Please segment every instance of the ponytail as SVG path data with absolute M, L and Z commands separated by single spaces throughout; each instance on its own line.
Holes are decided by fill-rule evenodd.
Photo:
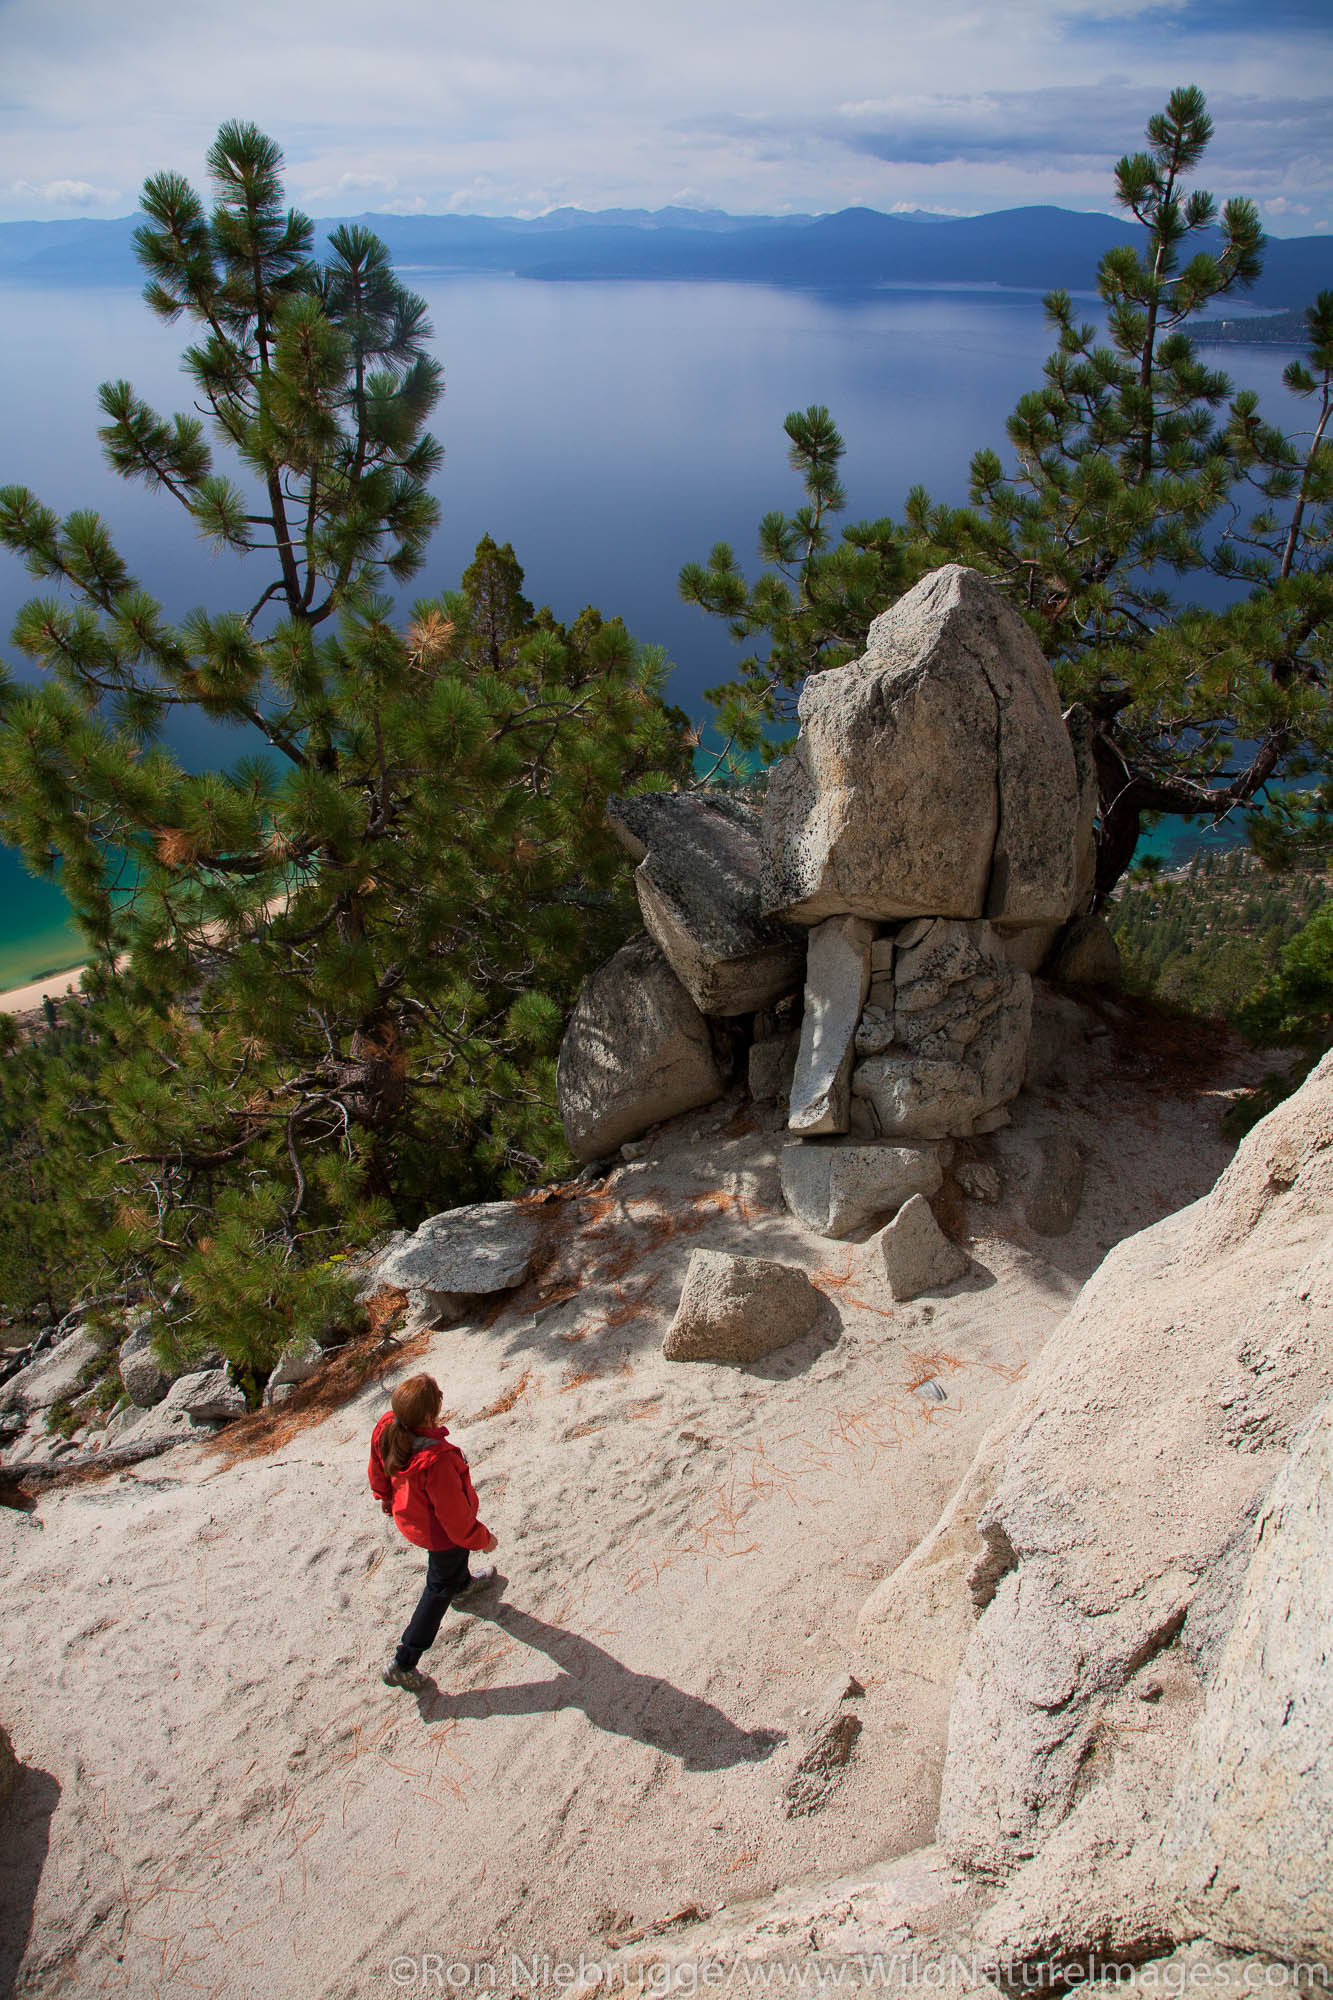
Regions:
M 442 1402 L 442 1393 L 437 1382 L 425 1373 L 408 1378 L 400 1385 L 391 1398 L 392 1419 L 381 1435 L 379 1449 L 386 1476 L 392 1479 L 405 1468 L 414 1451 L 418 1434 L 436 1424 Z

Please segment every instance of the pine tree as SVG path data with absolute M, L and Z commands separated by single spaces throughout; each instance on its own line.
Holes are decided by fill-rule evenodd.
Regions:
M 1109 339 L 1076 318 L 1070 296 L 1057 290 L 1044 303 L 1057 340 L 1041 388 L 1022 398 L 1008 423 L 1013 469 L 990 449 L 973 457 L 969 506 L 937 506 L 921 488 L 908 495 L 902 525 L 885 520 L 844 532 L 854 545 L 869 531 L 886 594 L 868 605 L 847 601 L 836 652 L 800 647 L 803 599 L 784 597 L 768 578 L 749 590 L 728 549 L 681 572 L 682 594 L 730 620 L 736 638 L 766 632 L 768 651 L 744 661 L 737 681 L 719 693 L 731 726 L 739 709 L 772 719 L 774 690 L 859 651 L 871 617 L 927 570 L 946 561 L 967 561 L 992 576 L 1032 626 L 1066 696 L 1091 710 L 1100 795 L 1097 897 L 1103 903 L 1131 861 L 1146 815 L 1173 814 L 1217 820 L 1245 808 L 1257 843 L 1279 861 L 1333 822 L 1330 632 L 1333 628 L 1333 454 L 1327 432 L 1333 371 L 1333 295 L 1323 293 L 1306 314 L 1310 356 L 1287 372 L 1287 386 L 1316 409 L 1312 432 L 1294 437 L 1261 420 L 1255 399 L 1203 364 L 1187 331 L 1192 317 L 1258 275 L 1263 241 L 1255 205 L 1186 187 L 1213 131 L 1201 92 L 1178 89 L 1147 127 L 1148 147 L 1117 164 L 1116 199 L 1142 228 L 1141 242 L 1108 252 L 1097 274 Z M 1168 582 L 1208 574 L 1225 578 L 1235 595 L 1227 611 L 1199 609 Z M 805 413 L 821 420 L 825 460 L 843 446 L 825 410 Z M 1298 799 L 1282 793 L 1281 780 L 1314 780 Z M 783 550 L 761 531 L 761 554 L 772 563 Z M 825 498 L 824 515 L 841 503 L 837 491 Z
M 603 816 L 607 794 L 680 777 L 685 719 L 661 702 L 665 661 L 590 608 L 568 627 L 526 603 L 513 549 L 484 540 L 459 590 L 419 602 L 405 631 L 381 586 L 419 568 L 436 511 L 426 483 L 440 456 L 424 425 L 441 386 L 422 302 L 397 284 L 382 245 L 362 229 L 335 230 L 326 263 L 313 261 L 311 224 L 281 206 L 280 153 L 252 126 L 225 126 L 208 158 L 218 196 L 210 214 L 177 175 L 150 180 L 138 243 L 151 309 L 198 326 L 185 360 L 211 421 L 158 417 L 122 382 L 104 386 L 104 445 L 117 471 L 173 495 L 215 541 L 248 554 L 262 572 L 246 611 L 170 622 L 119 560 L 107 525 L 87 512 L 60 521 L 24 489 L 0 493 L 0 539 L 70 594 L 26 606 L 15 640 L 45 672 L 37 688 L 5 687 L 0 715 L 0 828 L 36 869 L 59 874 L 97 960 L 90 976 L 99 1065 L 84 1124 L 90 1193 L 109 1222 L 125 1281 L 164 1309 L 183 1352 L 214 1340 L 242 1366 L 261 1372 L 293 1332 L 319 1329 L 348 1308 L 330 1253 L 456 1200 L 517 1188 L 564 1158 L 553 1106 L 553 1052 L 580 979 L 627 934 L 632 900 Z M 165 718 L 183 707 L 248 729 L 256 747 L 226 770 L 190 775 L 162 740 Z M 213 470 L 215 444 L 239 459 L 239 481 Z

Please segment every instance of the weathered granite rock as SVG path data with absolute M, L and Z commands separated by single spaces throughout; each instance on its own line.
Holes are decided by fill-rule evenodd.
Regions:
M 1061 923 L 1073 908 L 1077 884 L 1078 776 L 1053 679 L 1029 629 L 990 583 L 974 570 L 951 564 L 930 575 L 872 624 L 863 659 L 808 679 L 799 701 L 801 730 L 794 752 L 774 768 L 764 806 L 763 908 L 807 924 L 841 913 L 886 920 L 923 914 L 994 918 L 1012 925 Z
M 932 1195 L 943 1181 L 942 1150 L 938 1145 L 913 1146 L 792 1142 L 784 1147 L 781 1158 L 782 1191 L 788 1207 L 807 1227 L 829 1238 L 842 1239 L 897 1210 L 914 1194 Z
M 82 1373 L 102 1352 L 100 1345 L 88 1332 L 80 1327 L 24 1368 L 0 1389 L 0 1411 L 15 1411 L 30 1414 L 47 1409 L 77 1392 Z
M 851 1759 L 863 1727 L 858 1707 L 866 1691 L 860 1681 L 843 1673 L 832 1682 L 815 1705 L 813 1714 L 806 1728 L 802 1753 L 784 1790 L 784 1814 L 789 1818 L 805 1817 L 823 1809 L 831 1800 L 839 1776 Z
M 126 1394 L 137 1409 L 147 1409 L 161 1402 L 168 1392 L 173 1378 L 165 1371 L 153 1352 L 153 1330 L 151 1326 L 141 1326 L 121 1343 L 118 1356 L 121 1379 Z
M 1063 1080 L 1068 1067 L 1086 1042 L 1093 1016 L 1077 999 L 1054 990 L 1042 979 L 1033 984 L 1031 1026 L 1023 1080 L 1026 1087 Z
M 772 1100 L 784 1105 L 789 1103 L 791 1089 L 800 1042 L 799 1030 L 789 1033 L 757 1039 L 751 1046 L 748 1059 L 748 1088 L 750 1097 L 758 1102 Z
M 1084 1160 L 1075 1142 L 1067 1136 L 1056 1135 L 1046 1139 L 1041 1148 L 1041 1165 L 1033 1186 L 1025 1201 L 1025 1215 L 1030 1228 L 1046 1237 L 1064 1235 L 1072 1229 L 1082 1198 L 1085 1180 Z
M 864 1101 L 871 1114 L 870 1130 L 876 1135 L 904 1139 L 932 1139 L 968 1135 L 974 1130 L 976 1118 L 986 1109 L 980 1079 L 972 1069 L 960 1063 L 917 1059 L 902 1053 L 871 1058 L 856 1065 L 851 1084 L 857 1098 Z
M 1065 928 L 1053 952 L 1047 969 L 1050 977 L 1069 984 L 1087 986 L 1119 985 L 1122 973 L 1119 952 L 1105 919 L 1099 915 L 1082 915 L 1074 918 Z
M 465 1312 L 469 1301 L 513 1288 L 524 1281 L 541 1231 L 540 1216 L 517 1202 L 495 1202 L 462 1207 L 428 1218 L 413 1233 L 398 1236 L 378 1264 L 376 1286 L 399 1288 L 438 1317 Z M 282 1379 L 294 1382 L 304 1378 L 288 1374 Z
M 802 984 L 805 937 L 759 911 L 760 819 L 756 809 L 718 793 L 652 793 L 608 801 L 608 823 L 639 862 L 634 881 L 646 929 L 700 1010 L 707 1015 L 735 1016 L 765 1008 Z
M 719 1361 L 743 1364 L 785 1347 L 809 1331 L 819 1311 L 820 1296 L 803 1270 L 770 1260 L 696 1248 L 692 1253 L 678 1308 L 663 1344 L 664 1358 L 673 1361 Z
M 714 1101 L 723 1091 L 706 1021 L 654 943 L 645 937 L 632 940 L 585 982 L 566 1029 L 558 1064 L 557 1095 L 567 1143 L 578 1160 L 589 1161 L 605 1156 L 660 1121 Z
M 264 1399 L 269 1404 L 280 1400 L 280 1392 L 291 1390 L 311 1379 L 318 1373 L 324 1361 L 324 1352 L 316 1340 L 307 1336 L 293 1341 L 283 1352 L 268 1379 Z
M 940 1837 L 956 1853 L 1004 1873 L 1035 1852 L 1100 1783 L 1099 1731 L 1109 1703 L 1172 1644 L 1201 1662 L 1228 1621 L 1212 1585 L 1234 1573 L 1228 1561 L 1307 1415 L 1333 1393 L 1333 1056 L 1327 1056 L 1297 1093 L 1255 1127 L 1207 1198 L 1121 1244 L 1107 1256 L 1043 1351 L 1014 1414 L 995 1491 L 978 1517 L 977 1621 L 956 1682 L 940 1808 Z M 1288 1764 L 1272 1764 L 1274 1813 L 1283 1814 Z M 1302 1580 L 1293 1572 L 1292 1641 L 1304 1616 Z M 1217 1798 L 1240 1798 L 1233 1767 L 1223 1766 Z M 1255 1784 L 1266 1785 L 1263 1755 L 1254 1764 Z
M 917 1194 L 909 1198 L 892 1221 L 870 1239 L 867 1249 L 874 1271 L 883 1277 L 895 1301 L 907 1302 L 928 1291 L 941 1289 L 966 1273 L 969 1261 L 965 1251 L 943 1234 L 924 1195 Z
M 978 1161 L 965 1161 L 956 1166 L 955 1175 L 958 1186 L 968 1199 L 988 1204 L 999 1202 L 1003 1189 L 1000 1172 L 990 1163 Z
M 988 922 L 941 919 L 906 926 L 895 942 L 892 1009 L 878 1004 L 866 1008 L 856 1035 L 857 1063 L 850 1082 L 857 1110 L 852 1127 L 878 1136 L 912 1138 L 967 1136 L 984 1128 L 983 1121 L 1014 1097 L 1023 1079 L 1031 1015 L 1031 980 L 1010 961 L 993 927 Z
M 810 932 L 801 1037 L 790 1094 L 789 1126 L 792 1131 L 809 1135 L 847 1131 L 850 1106 L 850 1083 L 857 1027 L 868 989 L 873 925 L 856 918 L 835 917 L 819 924 Z
M 1328 1863 L 1328 1832 L 1333 1821 L 1333 1577 L 1333 1402 L 1324 1402 L 1303 1428 L 1263 1505 L 1235 1618 L 1176 1787 L 1162 1844 L 1178 1896 L 1198 1932 L 1219 1943 L 1292 1960 L 1333 1965 L 1333 1880 Z
M 247 1407 L 244 1391 L 233 1381 L 225 1367 L 197 1371 L 179 1378 L 153 1414 L 165 1416 L 182 1411 L 195 1424 L 222 1422 L 244 1414 Z
M 996 934 L 1007 961 L 1030 975 L 1035 975 L 1043 965 L 1062 927 L 1054 923 L 1014 928 L 996 927 Z

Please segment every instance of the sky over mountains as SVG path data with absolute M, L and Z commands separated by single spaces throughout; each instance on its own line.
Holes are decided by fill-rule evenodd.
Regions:
M 555 206 L 718 206 L 738 212 L 828 211 L 856 204 L 967 213 L 1033 203 L 1110 209 L 1112 165 L 1177 83 L 1205 89 L 1218 131 L 1201 179 L 1219 195 L 1253 193 L 1272 232 L 1300 236 L 1333 226 L 1333 4 L 1325 0 L 873 0 L 687 0 L 648 10 L 609 0 L 386 1 L 375 19 L 348 0 L 235 0 L 224 10 L 179 5 L 179 0 L 0 0 L 0 219 L 128 214 L 145 174 L 170 165 L 200 179 L 204 150 L 222 119 L 252 118 L 284 145 L 291 197 L 311 212 L 538 214 Z

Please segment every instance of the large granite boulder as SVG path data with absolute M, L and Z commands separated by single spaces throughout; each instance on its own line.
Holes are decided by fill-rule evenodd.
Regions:
M 1239 1604 L 1178 1781 L 1162 1846 L 1189 1921 L 1181 1927 L 1236 1949 L 1333 1966 L 1333 1874 L 1329 1869 L 1328 1842 L 1333 1820 L 1333 1498 L 1333 1402 L 1325 1402 L 1302 1431 L 1262 1506 Z
M 803 1270 L 765 1259 L 733 1255 L 726 1252 L 696 1249 L 691 1255 L 680 1303 L 663 1345 L 664 1358 L 674 1361 L 714 1360 L 735 1363 L 751 1362 L 790 1344 L 810 1329 L 819 1311 L 820 1295 Z
M 541 1230 L 541 1216 L 518 1202 L 502 1201 L 464 1206 L 426 1219 L 413 1233 L 397 1235 L 377 1264 L 372 1289 L 388 1287 L 407 1292 L 411 1306 L 436 1318 L 461 1315 L 475 1300 L 514 1288 L 525 1280 Z M 288 1372 L 281 1380 L 295 1383 L 305 1377 Z
M 607 1155 L 657 1122 L 713 1102 L 725 1089 L 714 1055 L 707 1022 L 653 941 L 643 936 L 632 940 L 585 982 L 566 1029 L 558 1064 L 557 1095 L 566 1141 L 577 1159 L 588 1161 Z
M 849 1123 L 851 1079 L 855 1037 L 870 982 L 870 959 L 875 927 L 861 919 L 837 917 L 815 926 L 810 934 L 800 1040 L 790 1092 L 788 1124 L 792 1131 L 809 1135 L 846 1132 Z
M 784 1147 L 781 1158 L 781 1186 L 788 1209 L 809 1229 L 832 1239 L 843 1239 L 896 1211 L 915 1194 L 933 1195 L 943 1182 L 942 1148 L 936 1145 L 917 1146 L 793 1141 Z
M 719 793 L 651 793 L 608 801 L 607 822 L 639 864 L 634 881 L 646 929 L 699 1009 L 710 1016 L 736 1016 L 764 1009 L 800 986 L 804 968 L 805 937 L 760 912 L 760 816 L 755 809 Z
M 21 1413 L 28 1416 L 47 1410 L 78 1393 L 85 1372 L 104 1350 L 88 1331 L 80 1327 L 15 1374 L 0 1390 L 0 1411 Z
M 869 1136 L 915 1139 L 971 1136 L 1016 1095 L 1024 1079 L 1032 1008 L 1031 979 L 1012 962 L 989 922 L 917 919 L 898 933 L 890 972 L 880 939 L 874 950 L 881 956 L 873 987 L 877 1002 L 866 1008 L 856 1033 L 857 1062 L 852 1072 L 853 1128 Z
M 1296 1094 L 1256 1126 L 1208 1197 L 1116 1247 L 1089 1280 L 1069 1316 L 1048 1342 L 1011 1420 L 990 1499 L 978 1510 L 973 1599 L 979 1615 L 956 1682 L 939 1818 L 941 1837 L 957 1855 L 1004 1873 L 1041 1850 L 1074 1809 L 1092 1823 L 1108 1744 L 1126 1699 L 1154 1729 L 1156 1710 L 1127 1693 L 1169 1659 L 1207 1688 L 1232 1627 L 1256 1514 L 1302 1423 L 1333 1389 L 1333 1055 L 1327 1056 Z M 1311 1592 L 1298 1539 L 1291 1542 L 1291 1646 L 1325 1598 Z M 1220 1825 L 1243 1790 L 1233 1767 L 1224 1763 L 1211 1804 L 1199 1792 L 1194 1825 Z M 1275 1812 L 1286 1811 L 1287 1749 L 1271 1768 Z M 1253 1633 L 1235 1662 L 1235 1702 L 1253 1663 Z M 1267 1784 L 1261 1760 L 1244 1783 Z
M 862 659 L 807 679 L 799 704 L 800 732 L 794 752 L 774 768 L 763 810 L 763 909 L 809 925 L 843 913 L 886 921 L 919 915 L 989 917 L 1011 926 L 1060 923 L 1072 912 L 1080 887 L 1080 779 L 1051 671 L 1028 627 L 988 580 L 970 568 L 951 564 L 930 575 L 873 623 Z

